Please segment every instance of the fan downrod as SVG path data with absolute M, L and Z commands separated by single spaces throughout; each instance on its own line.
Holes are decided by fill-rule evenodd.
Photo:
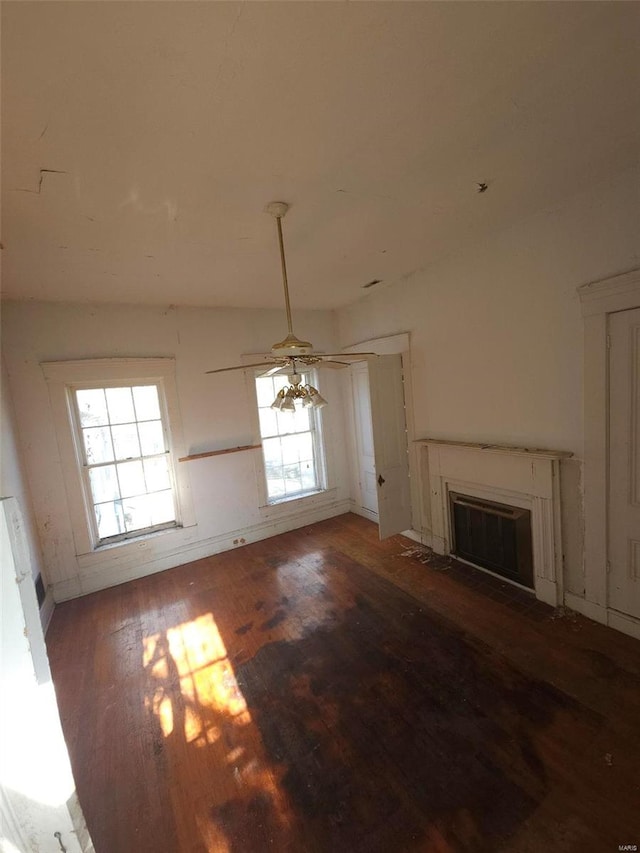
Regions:
M 284 356 L 291 357 L 311 354 L 313 350 L 312 344 L 298 339 L 293 330 L 284 247 L 281 221 L 291 205 L 281 201 L 273 201 L 266 205 L 265 211 L 274 217 L 276 221 L 280 254 L 283 285 L 288 331 L 287 337 L 272 346 L 272 355 L 277 356 Z

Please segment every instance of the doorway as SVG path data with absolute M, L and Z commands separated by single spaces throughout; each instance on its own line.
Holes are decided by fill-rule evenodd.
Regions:
M 417 481 L 415 474 L 415 447 L 410 434 L 412 403 L 409 375 L 409 336 L 405 333 L 385 338 L 361 342 L 355 347 L 377 353 L 378 358 L 351 366 L 351 394 L 352 424 L 351 449 L 354 460 L 353 475 L 354 511 L 378 522 L 380 539 L 413 529 L 413 507 L 421 505 L 414 500 Z

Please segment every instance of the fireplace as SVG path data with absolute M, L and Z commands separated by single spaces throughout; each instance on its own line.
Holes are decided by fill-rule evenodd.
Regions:
M 451 553 L 459 558 L 489 570 L 501 576 L 531 589 L 534 587 L 531 523 L 531 512 L 527 509 L 477 498 L 449 490 L 450 519 L 452 535 Z
M 508 555 L 515 551 L 518 571 L 522 578 L 517 582 L 532 589 L 538 599 L 554 606 L 563 604 L 562 540 L 560 504 L 560 461 L 571 456 L 570 452 L 536 448 L 474 443 L 427 437 L 417 442 L 425 448 L 426 487 L 423 493 L 423 505 L 428 525 L 427 541 L 438 554 L 456 553 L 460 558 L 480 566 L 479 555 L 491 571 L 509 571 L 513 580 L 513 563 Z M 472 506 L 461 506 L 454 511 L 449 497 L 453 493 Z M 493 538 L 497 527 L 505 538 L 502 555 Z M 460 517 L 463 535 L 455 533 L 456 511 Z M 484 545 L 481 534 L 473 534 L 474 525 L 484 525 Z M 531 545 L 525 544 L 526 530 L 530 537 Z

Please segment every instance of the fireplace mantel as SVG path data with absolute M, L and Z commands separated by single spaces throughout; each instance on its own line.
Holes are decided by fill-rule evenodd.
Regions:
M 429 501 L 431 508 L 432 548 L 439 554 L 450 554 L 452 539 L 451 524 L 449 512 L 449 491 L 459 492 L 479 498 L 529 509 L 531 514 L 535 594 L 538 599 L 555 606 L 563 603 L 563 588 L 560 501 L 560 461 L 573 456 L 570 452 L 504 445 L 425 438 L 415 442 L 425 449 L 428 465 Z
M 568 451 L 564 451 L 496 444 L 486 443 L 468 442 L 431 438 L 423 438 L 416 441 L 417 444 L 429 444 L 453 447 L 468 448 L 490 452 L 532 456 L 554 459 L 572 458 L 573 453 Z

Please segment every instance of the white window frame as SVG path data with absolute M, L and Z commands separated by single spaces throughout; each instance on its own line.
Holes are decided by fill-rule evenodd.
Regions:
M 260 505 L 272 507 L 307 499 L 327 492 L 327 459 L 326 444 L 324 438 L 321 409 L 312 409 L 309 413 L 313 423 L 312 436 L 318 486 L 314 489 L 285 496 L 269 498 L 266 471 L 266 466 L 263 446 L 259 455 L 261 475 L 259 479 Z M 257 431 L 261 446 L 263 441 L 259 417 L 259 411 L 256 386 L 256 381 L 265 370 L 261 369 L 252 372 L 253 392 L 255 403 L 255 413 L 257 421 Z M 308 378 L 308 383 L 317 387 L 318 380 L 316 371 L 312 368 L 300 369 L 300 374 Z
M 175 360 L 170 358 L 144 358 L 140 359 L 99 359 L 58 362 L 42 362 L 41 367 L 48 384 L 76 551 L 78 556 L 115 548 L 121 548 L 151 537 L 171 535 L 184 528 L 194 526 L 195 520 L 186 471 L 178 463 L 179 456 L 185 455 L 175 378 Z M 121 539 L 101 542 L 98 537 L 91 492 L 83 472 L 84 460 L 76 413 L 75 391 L 81 388 L 127 386 L 138 384 L 153 384 L 158 386 L 163 424 L 166 432 L 176 512 L 176 524 L 157 530 L 144 530 Z
M 323 487 L 316 491 L 269 502 L 266 481 L 266 473 L 262 448 L 254 454 L 254 459 L 259 510 L 262 518 L 278 518 L 286 516 L 299 509 L 309 509 L 328 504 L 335 500 L 337 493 L 334 476 L 332 412 L 327 413 L 328 408 L 316 411 L 318 431 L 323 468 Z M 255 378 L 269 369 L 269 365 L 265 364 L 264 368 L 248 368 L 244 371 L 255 445 L 262 444 L 257 395 Z M 254 354 L 243 354 L 240 361 L 251 365 L 264 356 Z M 311 382 L 322 391 L 318 383 L 317 371 L 311 369 L 303 372 L 312 377 Z
M 128 381 L 117 380 L 97 382 L 82 382 L 67 386 L 69 397 L 69 409 L 74 430 L 75 446 L 79 459 L 85 503 L 88 509 L 87 518 L 91 531 L 91 535 L 96 547 L 127 540 L 138 539 L 148 534 L 182 526 L 176 497 L 177 488 L 172 455 L 170 449 L 170 433 L 163 381 L 155 379 L 146 379 L 142 385 Z M 124 532 L 107 537 L 100 537 L 95 509 L 96 505 L 90 483 L 90 471 L 99 466 L 90 463 L 86 457 L 80 413 L 76 391 L 99 388 L 105 390 L 114 387 L 155 387 L 157 392 L 160 411 L 160 419 L 164 436 L 165 451 L 163 455 L 167 458 L 175 518 L 171 520 L 157 525 Z M 114 459 L 109 465 L 114 465 L 125 460 Z

